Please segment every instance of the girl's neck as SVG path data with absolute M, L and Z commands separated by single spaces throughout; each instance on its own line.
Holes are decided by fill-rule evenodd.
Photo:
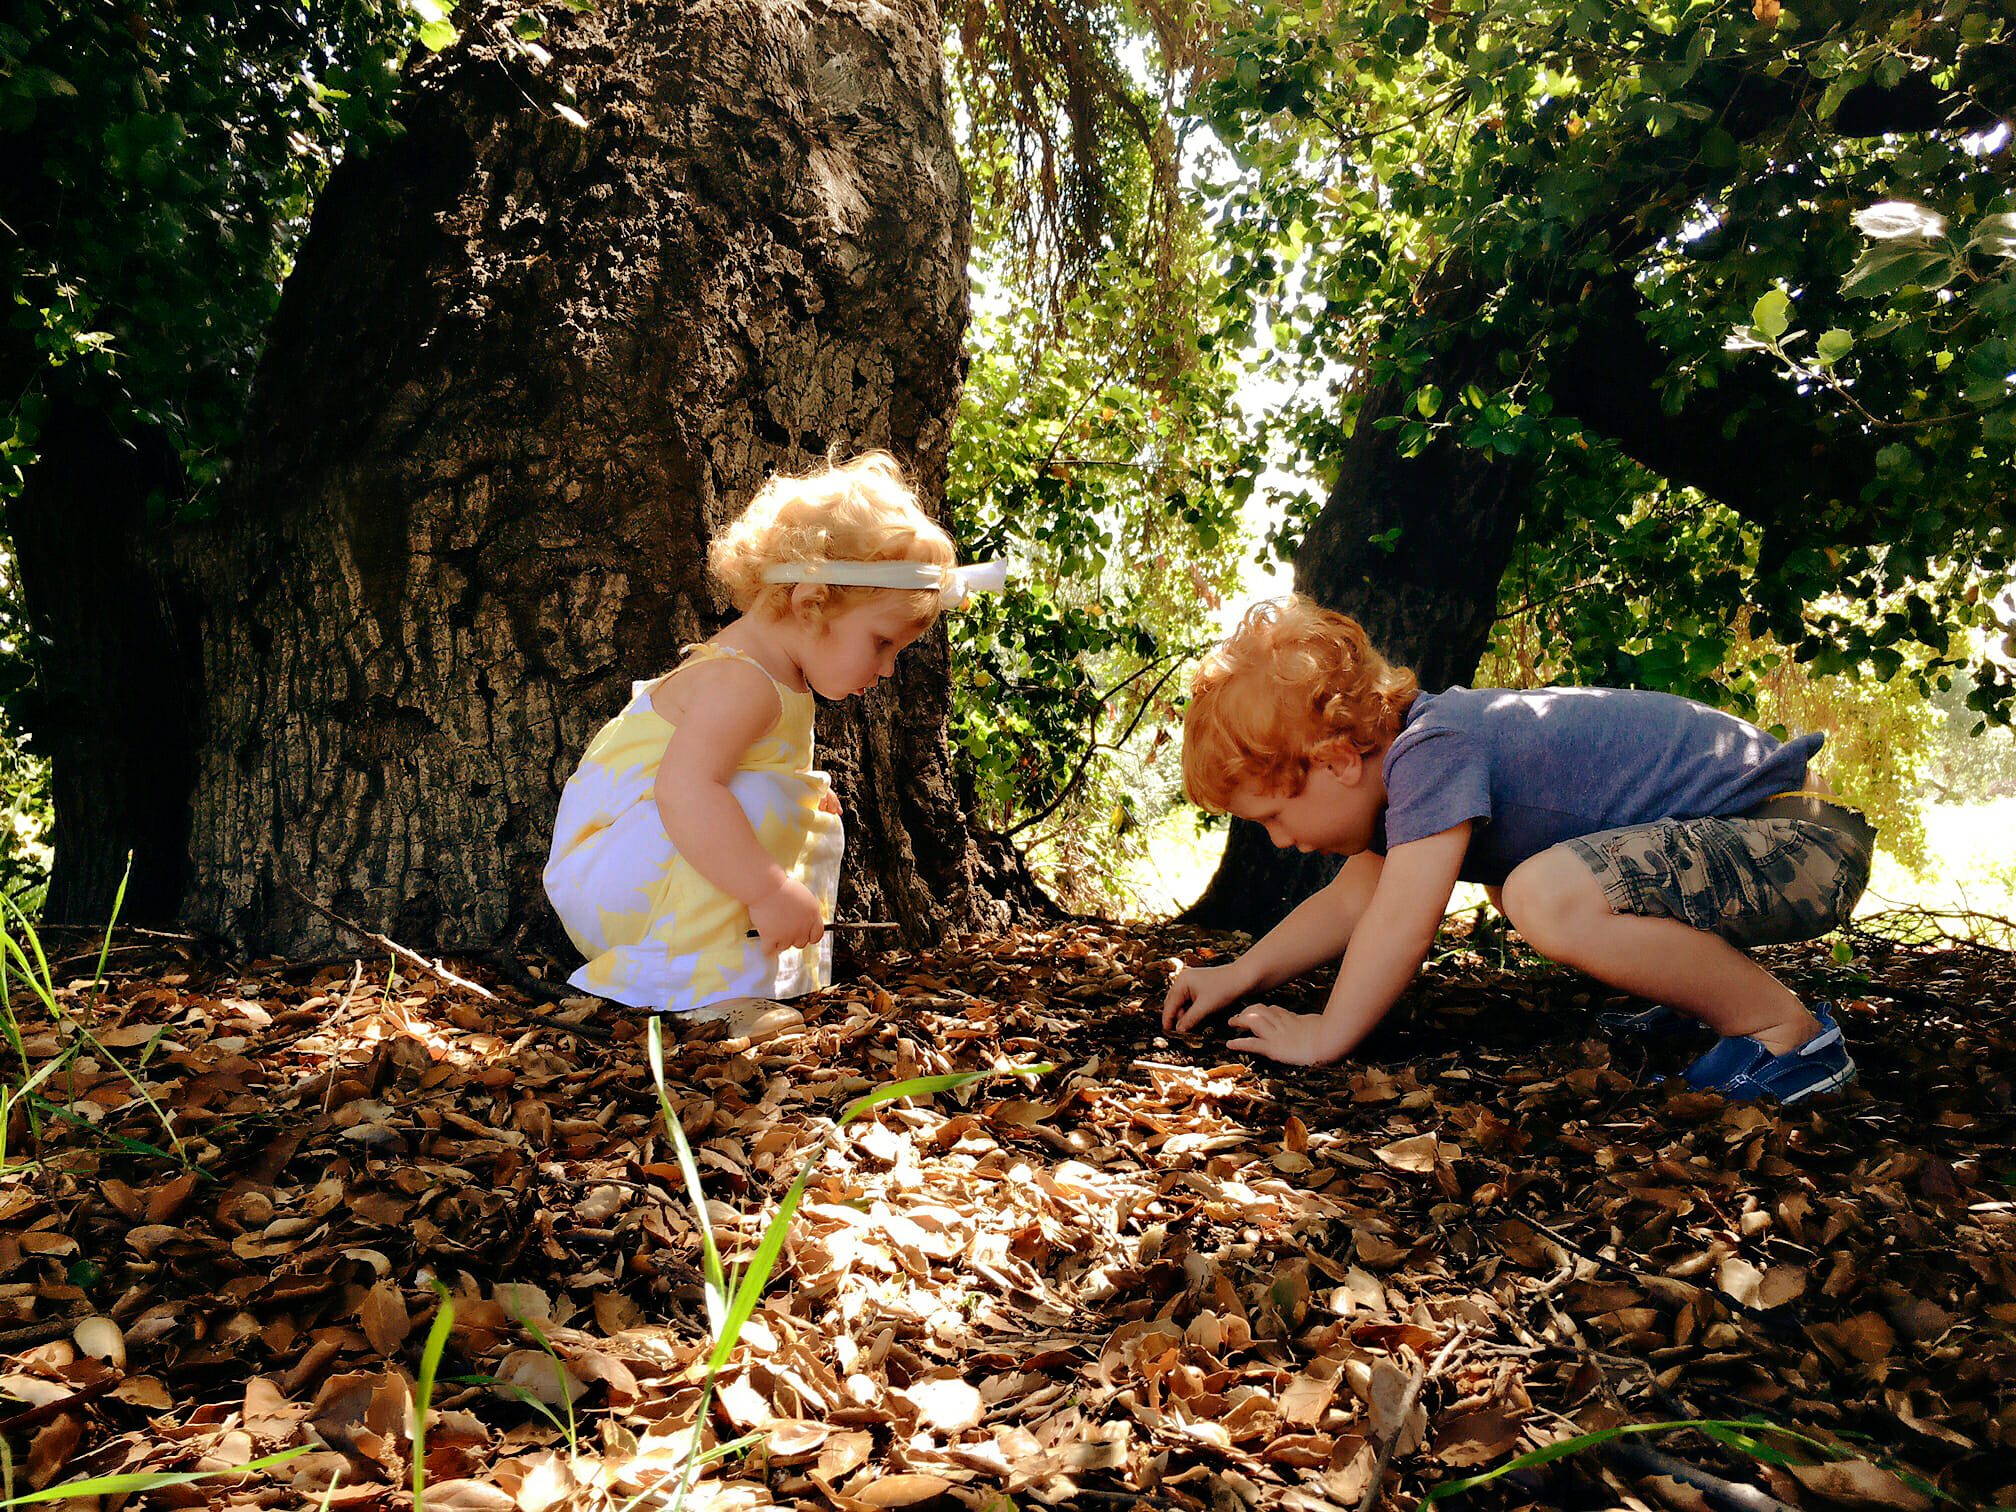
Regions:
M 746 653 L 775 679 L 794 691 L 805 692 L 809 689 L 788 623 L 770 620 L 744 613 L 711 638 L 711 642 Z

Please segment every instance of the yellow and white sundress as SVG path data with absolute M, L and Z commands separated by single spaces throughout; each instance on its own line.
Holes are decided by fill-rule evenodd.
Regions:
M 816 990 L 832 981 L 830 936 L 813 947 L 768 954 L 748 932 L 752 926 L 747 906 L 703 878 L 667 837 L 653 789 L 673 728 L 652 706 L 651 694 L 663 678 L 635 683 L 629 705 L 594 737 L 562 795 L 543 884 L 572 941 L 589 960 L 568 979 L 571 986 L 630 1006 L 665 1011 L 688 1011 L 722 999 L 741 997 L 787 998 Z M 766 853 L 817 898 L 828 921 L 834 913 L 845 836 L 840 816 L 821 807 L 831 789 L 827 774 L 812 767 L 814 697 L 772 679 L 782 705 L 777 723 L 747 751 L 729 785 Z M 695 645 L 668 678 L 706 661 L 733 657 L 763 670 L 755 659 L 731 647 Z

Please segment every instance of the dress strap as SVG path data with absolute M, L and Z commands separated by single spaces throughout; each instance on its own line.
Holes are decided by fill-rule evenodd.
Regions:
M 745 650 L 712 642 L 698 642 L 681 647 L 681 662 L 665 675 L 669 677 L 705 661 L 727 658 L 741 661 L 755 668 L 771 681 L 782 699 L 811 697 L 808 691 L 792 689 L 773 674 L 756 658 Z

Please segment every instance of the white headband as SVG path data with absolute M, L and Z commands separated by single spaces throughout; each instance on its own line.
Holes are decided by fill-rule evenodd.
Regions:
M 974 592 L 1005 590 L 1009 564 L 1004 560 L 954 567 L 911 561 L 884 561 L 868 562 L 831 561 L 777 565 L 764 570 L 763 579 L 766 583 L 812 583 L 836 586 L 859 586 L 940 592 L 943 609 L 963 608 Z

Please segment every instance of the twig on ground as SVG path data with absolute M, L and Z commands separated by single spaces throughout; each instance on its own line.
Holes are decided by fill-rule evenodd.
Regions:
M 38 1406 L 33 1406 L 0 1420 L 0 1431 L 10 1432 L 63 1415 L 111 1391 L 119 1382 L 119 1377 L 115 1375 L 83 1387 L 70 1395 Z
M 534 975 L 508 947 L 499 946 L 489 952 L 488 957 L 501 975 L 515 987 L 537 1000 L 556 1003 L 583 996 L 580 991 L 567 985 Z
M 1427 1381 L 1439 1375 L 1467 1336 L 1468 1324 L 1460 1323 L 1431 1363 L 1417 1366 L 1402 1398 L 1391 1432 L 1383 1437 L 1377 1449 L 1370 1478 L 1358 1504 L 1357 1512 L 1368 1512 L 1379 1503 L 1385 1476 Z
M 474 993 L 503 1015 L 596 1043 L 609 1044 L 614 1042 L 614 1036 L 603 1029 L 572 1023 L 510 1003 L 488 989 L 451 971 L 443 965 L 384 936 L 340 915 L 289 882 L 285 885 L 320 915 L 347 931 L 380 947 L 399 959 L 424 970 L 452 986 Z
M 1701 1493 L 1701 1500 L 1715 1512 L 1796 1512 L 1789 1504 L 1758 1488 L 1724 1478 L 1684 1460 L 1640 1444 L 1617 1440 L 1603 1447 L 1604 1458 L 1618 1469 L 1632 1476 L 1659 1476 L 1678 1481 Z
M 1803 1322 L 1796 1309 L 1786 1306 L 1775 1309 L 1764 1309 L 1743 1302 L 1721 1291 L 1706 1287 L 1692 1287 L 1695 1292 L 1712 1304 L 1753 1319 L 1769 1332 L 1782 1337 L 1800 1333 Z M 1533 1228 L 1551 1238 L 1571 1253 L 1603 1269 L 1640 1281 L 1646 1280 L 1652 1273 L 1619 1259 L 1591 1252 L 1580 1243 L 1527 1211 L 1514 1208 L 1515 1216 Z
M 11 1352 L 15 1346 L 37 1344 L 66 1335 L 91 1314 L 87 1312 L 80 1312 L 67 1316 L 50 1318 L 0 1331 L 0 1352 Z

